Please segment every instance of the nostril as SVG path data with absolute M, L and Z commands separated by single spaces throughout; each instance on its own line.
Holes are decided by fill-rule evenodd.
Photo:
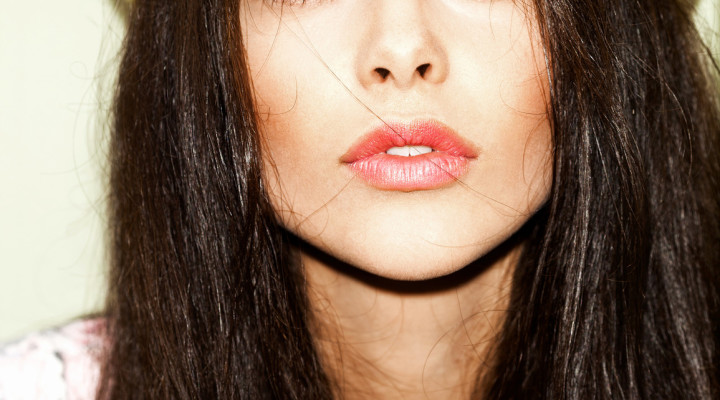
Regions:
M 417 67 L 417 70 L 421 77 L 424 77 L 427 71 L 430 67 L 430 65 L 428 62 Z
M 384 80 L 387 78 L 390 73 L 390 72 L 388 69 L 380 67 L 376 68 L 375 67 L 375 72 Z

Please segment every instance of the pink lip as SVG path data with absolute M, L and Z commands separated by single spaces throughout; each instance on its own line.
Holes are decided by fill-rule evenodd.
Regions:
M 478 156 L 472 145 L 464 141 L 450 128 L 436 121 L 430 120 L 419 120 L 406 123 L 394 123 L 381 126 L 365 135 L 342 156 L 340 161 L 347 164 L 354 173 L 372 186 L 384 190 L 411 191 L 434 189 L 454 182 L 467 171 L 467 164 Z M 434 150 L 429 153 L 408 157 L 386 154 L 387 149 L 404 146 L 427 146 Z

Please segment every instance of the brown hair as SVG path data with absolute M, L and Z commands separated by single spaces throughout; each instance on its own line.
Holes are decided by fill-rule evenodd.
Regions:
M 552 121 L 554 133 L 554 179 L 550 203 L 528 224 L 528 245 L 514 275 L 511 303 L 495 355 L 497 363 L 479 376 L 477 395 L 487 398 L 545 398 L 549 399 L 626 398 L 707 399 L 720 396 L 718 377 L 720 226 L 719 114 L 715 71 L 692 23 L 690 2 L 674 0 L 536 0 L 534 8 L 547 51 L 552 82 Z M 301 272 L 290 256 L 286 235 L 275 223 L 261 177 L 258 132 L 240 32 L 239 0 L 143 0 L 133 4 L 116 93 L 111 149 L 111 268 L 107 315 L 110 346 L 103 368 L 99 397 L 112 399 L 175 398 L 331 399 L 333 390 L 320 362 L 307 323 L 305 290 Z

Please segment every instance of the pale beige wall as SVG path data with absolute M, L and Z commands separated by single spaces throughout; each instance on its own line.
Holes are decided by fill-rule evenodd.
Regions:
M 102 142 L 104 133 L 97 117 L 107 93 L 98 91 L 98 83 L 111 81 L 112 69 L 105 68 L 116 49 L 122 28 L 110 5 L 111 0 L 66 0 L 24 1 L 0 0 L 0 342 L 27 331 L 49 326 L 96 309 L 101 304 L 104 268 L 102 208 L 103 204 Z M 711 0 L 706 0 L 700 11 L 716 25 L 718 13 Z
M 720 29 L 720 0 L 701 0 L 697 11 L 698 23 L 701 32 L 705 34 L 708 39 L 707 41 L 713 48 L 716 55 L 720 50 L 720 36 L 718 36 L 718 32 Z
M 15 1 L 0 0 L 0 342 L 28 331 L 62 322 L 72 316 L 95 310 L 101 304 L 104 267 L 102 208 L 103 178 L 100 167 L 104 158 L 102 147 L 103 136 L 98 111 L 105 105 L 97 85 L 112 80 L 111 55 L 117 51 L 122 25 L 114 14 L 110 0 Z

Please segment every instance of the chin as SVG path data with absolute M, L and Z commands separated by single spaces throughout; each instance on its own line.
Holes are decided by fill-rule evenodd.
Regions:
M 481 258 L 487 252 L 475 251 L 469 254 L 460 254 L 456 252 L 436 251 L 429 254 L 420 254 L 403 257 L 392 258 L 386 257 L 377 260 L 373 259 L 352 263 L 359 269 L 382 278 L 403 281 L 421 281 L 439 278 L 456 273 Z
M 394 235 L 378 236 L 370 234 L 363 240 L 333 240 L 325 236 L 323 241 L 319 235 L 303 240 L 296 236 L 294 240 L 295 245 L 302 253 L 340 273 L 358 276 L 365 280 L 422 281 L 441 279 L 445 276 L 474 274 L 473 270 L 460 272 L 470 266 L 481 271 L 488 260 L 496 260 L 516 248 L 519 242 L 513 230 L 503 234 L 493 235 L 491 239 L 477 240 L 473 237 L 466 237 L 461 240 L 457 239 L 454 243 L 472 243 L 463 245 L 444 245 L 425 237 L 407 235 Z M 385 240 L 373 240 L 381 238 Z
M 296 247 L 303 253 L 341 273 L 359 273 L 373 275 L 379 278 L 400 281 L 418 281 L 431 280 L 455 274 L 472 264 L 486 264 L 486 260 L 500 258 L 518 246 L 518 237 L 525 237 L 523 233 L 516 234 L 529 219 L 532 213 L 504 216 L 469 202 L 457 202 L 458 196 L 449 196 L 441 201 L 428 199 L 423 196 L 414 201 L 404 198 L 395 202 L 391 200 L 374 202 L 375 208 L 350 208 L 339 211 L 329 206 L 326 214 L 317 213 L 315 218 L 305 219 L 303 224 L 287 223 L 295 236 Z

